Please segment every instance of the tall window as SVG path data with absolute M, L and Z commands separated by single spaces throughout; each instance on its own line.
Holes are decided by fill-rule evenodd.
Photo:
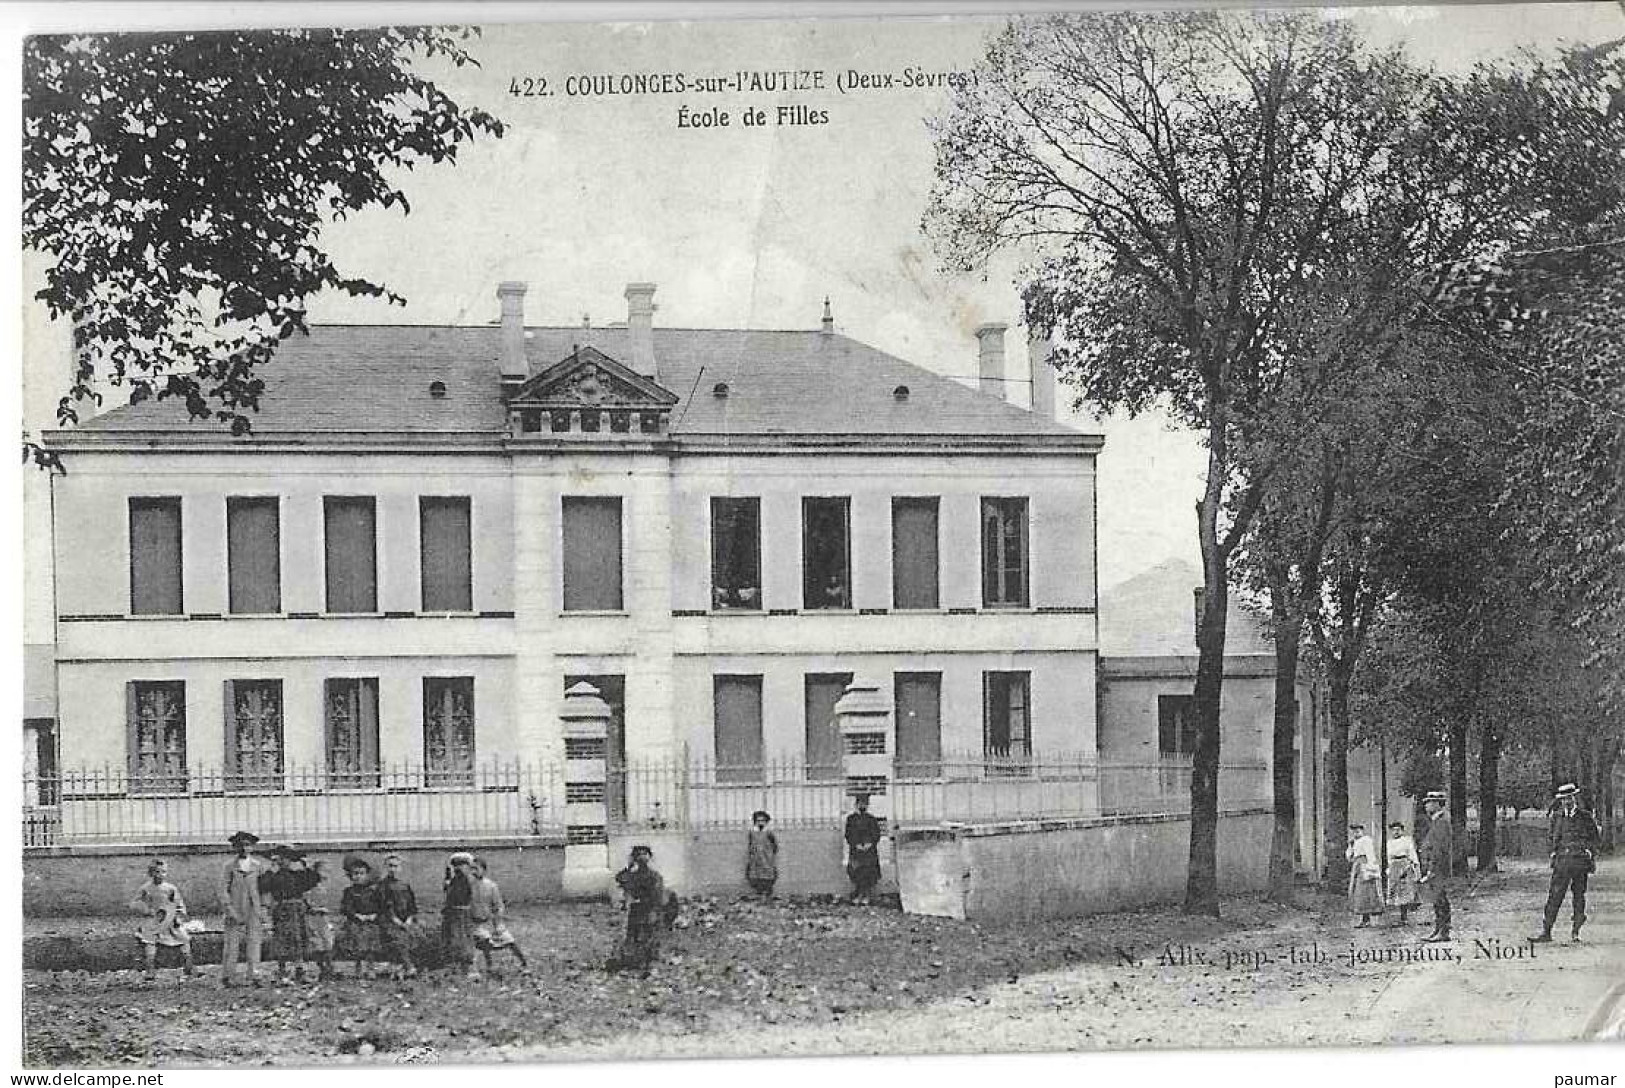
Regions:
M 364 613 L 377 611 L 375 501 L 372 497 L 329 497 L 324 498 L 327 612 L 332 613 Z
M 277 680 L 233 680 L 225 682 L 226 731 L 225 736 L 226 776 L 224 787 L 228 790 L 262 791 L 280 789 L 282 785 L 284 745 L 282 682 Z
M 275 497 L 227 497 L 229 609 L 233 614 L 276 613 L 281 610 L 280 587 L 280 540 L 279 503 Z
M 325 744 L 330 785 L 334 788 L 377 788 L 380 784 L 378 709 L 378 682 L 376 678 L 336 678 L 327 680 L 325 685 L 326 727 Z
M 849 528 L 849 499 L 844 497 L 808 497 L 803 499 L 803 607 L 807 609 L 847 609 L 851 607 Z
M 474 682 L 472 677 L 425 677 L 423 683 L 425 784 L 431 786 L 470 786 L 475 782 L 475 733 Z
M 933 778 L 941 775 L 941 672 L 898 672 L 894 678 L 894 704 L 896 719 L 896 772 L 899 778 Z
M 572 497 L 563 498 L 563 603 L 565 611 L 617 611 L 623 608 L 622 575 L 622 519 L 621 500 L 617 497 Z
M 760 548 L 760 500 L 755 498 L 713 497 L 711 501 L 712 608 L 758 610 L 762 608 Z
M 131 615 L 181 614 L 183 610 L 181 500 L 177 497 L 131 498 L 129 504 Z
M 840 780 L 844 775 L 842 740 L 835 717 L 835 705 L 852 681 L 852 673 L 807 674 L 805 678 L 804 705 L 805 755 L 806 777 L 810 780 Z
M 714 676 L 714 728 L 717 783 L 758 783 L 764 781 L 762 717 L 762 677 L 758 675 Z
M 126 685 L 128 738 L 129 793 L 184 793 L 187 789 L 186 748 L 186 689 L 183 681 L 136 681 Z
M 422 497 L 419 502 L 421 607 L 424 612 L 472 611 L 471 524 L 470 501 L 467 497 Z
M 1194 754 L 1196 741 L 1196 720 L 1194 695 L 1159 695 L 1157 704 L 1158 718 L 1158 751 L 1161 756 Z
M 1024 761 L 1031 755 L 1029 698 L 1030 674 L 1026 672 L 985 672 L 984 677 L 984 754 L 991 759 Z
M 983 498 L 982 504 L 983 607 L 1028 607 L 1028 512 L 1026 498 Z
M 939 605 L 938 501 L 935 497 L 914 498 L 893 498 L 892 511 L 893 606 L 897 609 L 936 609 Z

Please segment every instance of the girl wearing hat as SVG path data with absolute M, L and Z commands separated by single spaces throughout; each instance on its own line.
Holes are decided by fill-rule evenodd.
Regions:
M 289 979 L 289 960 L 296 964 L 299 982 L 305 979 L 305 952 L 310 940 L 308 917 L 308 904 L 304 896 L 316 884 L 316 875 L 305 867 L 303 854 L 287 845 L 279 845 L 272 850 L 273 871 L 260 875 L 259 882 L 261 894 L 270 899 L 273 936 L 278 967 L 278 983 Z
M 343 918 L 334 953 L 353 959 L 355 978 L 365 978 L 370 972 L 370 961 L 380 948 L 378 920 L 381 906 L 370 863 L 360 856 L 352 855 L 344 858 L 343 867 L 350 882 L 340 898 L 340 911 Z
M 131 909 L 142 915 L 142 921 L 137 930 L 137 936 L 143 947 L 146 980 L 151 981 L 156 977 L 156 957 L 159 946 L 180 948 L 186 976 L 196 975 L 190 948 L 190 932 L 185 928 L 187 908 L 176 886 L 167 880 L 167 862 L 156 858 L 148 864 L 148 881 L 141 885 L 130 904 Z
M 475 966 L 472 909 L 476 879 L 473 868 L 473 855 L 460 851 L 451 855 L 446 872 L 442 913 L 442 938 L 449 958 L 453 964 L 463 967 L 470 979 L 477 980 L 480 976 Z
M 752 829 L 748 832 L 745 871 L 746 881 L 756 894 L 764 899 L 771 899 L 778 874 L 777 860 L 779 847 L 775 834 L 767 828 L 772 818 L 765 810 L 759 810 L 752 814 Z

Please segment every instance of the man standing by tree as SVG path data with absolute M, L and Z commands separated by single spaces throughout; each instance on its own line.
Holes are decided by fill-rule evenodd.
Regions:
M 1422 878 L 1421 887 L 1423 898 L 1432 905 L 1434 913 L 1434 930 L 1424 941 L 1428 943 L 1442 943 L 1450 940 L 1451 908 L 1448 896 L 1448 884 L 1453 873 L 1454 855 L 1453 830 L 1448 811 L 1447 797 L 1443 791 L 1430 791 L 1423 800 L 1430 823 L 1421 851 Z
M 1542 933 L 1530 940 L 1537 942 L 1549 942 L 1565 896 L 1572 889 L 1572 917 L 1571 940 L 1578 943 L 1581 929 L 1586 919 L 1585 902 L 1589 875 L 1595 870 L 1595 850 L 1600 839 L 1600 831 L 1592 813 L 1578 805 L 1579 789 L 1574 783 L 1566 783 L 1556 793 L 1550 828 L 1552 879 L 1545 908 Z

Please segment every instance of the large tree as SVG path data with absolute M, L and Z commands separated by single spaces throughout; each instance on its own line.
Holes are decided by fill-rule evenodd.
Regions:
M 57 412 L 62 423 L 76 418 L 74 403 L 93 396 L 93 381 L 128 384 L 133 402 L 154 396 L 179 398 L 192 418 L 213 418 L 234 433 L 246 433 L 264 387 L 256 373 L 281 339 L 304 329 L 304 300 L 321 290 L 401 300 L 380 284 L 339 270 L 320 244 L 323 224 L 373 206 L 409 208 L 400 175 L 420 163 L 449 162 L 475 134 L 501 135 L 501 123 L 483 111 L 459 106 L 423 74 L 423 64 L 475 64 L 464 46 L 468 31 L 400 28 L 371 30 L 264 30 L 202 33 L 35 36 L 24 44 L 24 245 L 48 258 L 45 285 L 37 295 L 53 316 L 73 320 L 77 370 Z
M 1163 406 L 1200 435 L 1207 451 L 1207 474 L 1195 515 L 1204 579 L 1195 698 L 1197 723 L 1186 910 L 1217 913 L 1217 783 L 1220 761 L 1219 709 L 1231 560 L 1291 452 L 1268 440 L 1283 389 L 1321 347 L 1304 336 L 1302 310 L 1326 297 L 1322 274 L 1369 225 L 1369 209 L 1401 188 L 1422 78 L 1396 54 L 1366 51 L 1345 24 L 1303 14 L 1182 13 L 1070 16 L 1015 22 L 992 44 L 975 80 L 961 87 L 938 133 L 937 185 L 925 224 L 950 262 L 976 268 L 994 251 L 1014 246 L 1030 256 L 1024 291 L 1029 323 L 1056 337 L 1055 364 L 1085 399 L 1107 410 Z M 1370 316 L 1358 305 L 1344 314 L 1353 327 Z

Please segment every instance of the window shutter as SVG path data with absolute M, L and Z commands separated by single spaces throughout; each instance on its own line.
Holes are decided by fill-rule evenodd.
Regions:
M 181 500 L 177 498 L 131 498 L 129 502 L 129 531 L 131 598 L 131 613 L 138 615 L 182 614 L 183 610 Z
M 227 679 L 224 683 L 224 722 L 225 736 L 224 745 L 225 759 L 223 788 L 230 789 L 237 784 L 237 777 L 241 772 L 236 716 L 235 681 Z
M 714 716 L 716 763 L 716 781 L 721 782 L 760 782 L 763 778 L 762 697 L 762 678 L 758 676 L 716 676 L 714 680 Z
M 139 750 L 137 696 L 136 682 L 131 681 L 125 683 L 126 703 L 127 743 L 126 773 L 129 780 L 135 780 L 138 776 L 139 765 L 138 754 Z
M 331 613 L 373 612 L 377 610 L 376 573 L 376 533 L 374 500 L 369 497 L 325 497 L 324 504 L 327 610 Z
M 935 777 L 941 773 L 941 673 L 898 673 L 895 677 L 896 749 L 897 771 L 899 777 Z
M 622 577 L 622 532 L 621 499 L 613 497 L 572 497 L 563 498 L 563 606 L 566 611 L 617 611 L 623 608 Z
M 834 707 L 852 681 L 852 673 L 836 674 L 809 674 L 805 677 L 804 706 L 805 755 L 806 777 L 810 780 L 834 780 L 843 777 L 842 739 L 834 717 Z
M 232 613 L 274 613 L 280 611 L 280 533 L 278 500 L 274 498 L 246 497 L 227 499 L 229 607 Z
M 457 497 L 425 497 L 420 500 L 420 562 L 422 607 L 423 611 L 472 611 L 471 535 L 470 499 Z
M 938 504 L 935 498 L 898 498 L 893 503 L 893 607 L 900 609 L 933 609 L 939 606 Z

